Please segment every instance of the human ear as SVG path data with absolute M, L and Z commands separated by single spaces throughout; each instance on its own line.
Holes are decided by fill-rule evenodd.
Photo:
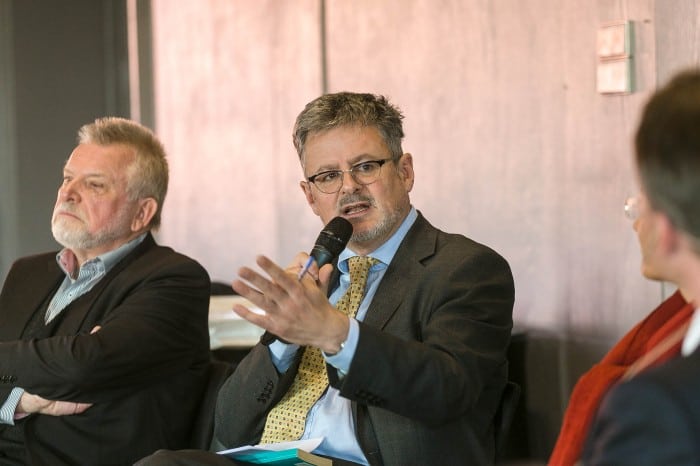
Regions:
M 135 215 L 132 221 L 131 227 L 132 231 L 139 231 L 147 228 L 156 213 L 158 205 L 154 198 L 145 198 L 137 201 L 138 203 L 138 207 Z
M 657 224 L 657 228 L 659 244 L 664 254 L 672 254 L 677 251 L 682 244 L 683 237 L 683 233 L 677 229 L 667 215 L 660 213 L 656 213 L 655 220 Z
M 415 177 L 413 168 L 412 155 L 409 153 L 405 153 L 397 162 L 397 169 L 400 176 L 403 182 L 407 192 L 410 192 L 413 186 Z
M 312 210 L 316 215 L 320 215 L 317 208 L 316 199 L 313 192 L 310 182 L 305 181 L 301 181 L 300 186 L 304 194 L 308 204 L 312 209 Z

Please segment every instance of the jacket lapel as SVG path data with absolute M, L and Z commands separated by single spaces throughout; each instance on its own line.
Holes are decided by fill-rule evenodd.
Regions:
M 67 331 L 79 331 L 82 327 L 85 320 L 94 308 L 94 304 L 100 297 L 104 291 L 115 278 L 119 276 L 121 272 L 131 264 L 145 252 L 156 244 L 151 233 L 148 233 L 141 243 L 138 245 L 121 260 L 87 293 L 77 299 L 66 308 L 63 313 L 65 320 L 61 324 L 70 327 Z
M 25 275 L 29 275 L 33 279 L 20 282 L 15 280 L 11 283 L 6 283 L 9 289 L 4 290 L 5 298 L 2 305 L 7 307 L 0 317 L 0 339 L 14 339 L 20 335 L 34 314 L 44 308 L 50 296 L 56 291 L 64 276 L 55 259 L 55 253 L 51 253 L 44 256 L 41 261 L 28 267 Z M 25 312 L 8 312 L 9 309 L 25 309 Z
M 420 281 L 425 268 L 421 262 L 435 253 L 436 241 L 438 230 L 428 223 L 420 212 L 418 217 L 408 232 L 399 247 L 380 284 L 364 319 L 365 324 L 378 328 L 383 328 L 400 306 L 405 294 L 400 291 Z

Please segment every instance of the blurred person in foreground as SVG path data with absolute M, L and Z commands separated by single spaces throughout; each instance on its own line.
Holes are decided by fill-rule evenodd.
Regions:
M 509 265 L 498 253 L 463 236 L 437 230 L 412 206 L 408 197 L 414 182 L 413 156 L 402 151 L 402 113 L 382 96 L 346 92 L 324 95 L 310 102 L 296 119 L 293 139 L 305 177 L 300 186 L 311 209 L 326 224 L 337 215 L 347 219 L 353 226 L 352 238 L 333 266 L 314 267 L 300 281 L 297 276 L 309 255 L 301 252 L 286 270 L 261 255 L 256 261 L 264 274 L 243 266 L 232 288 L 265 312 L 263 316 L 237 304 L 234 309 L 239 315 L 279 338 L 272 343 L 256 345 L 219 392 L 212 450 L 306 438 L 324 438 L 314 453 L 334 458 L 334 464 L 406 465 L 412 464 L 477 465 L 494 463 L 494 420 L 507 379 L 506 351 L 510 340 L 514 288 Z M 231 464 L 231 460 L 206 452 L 160 452 L 138 465 L 182 465 Z M 305 395 L 313 391 L 317 377 L 323 381 L 304 406 Z
M 634 225 L 642 251 L 642 269 L 645 275 L 676 284 L 693 307 L 700 293 L 700 130 L 700 71 L 694 70 L 679 74 L 664 87 L 655 93 L 645 107 L 636 136 L 635 146 L 640 192 L 637 198 L 638 212 Z M 700 354 L 697 348 L 700 341 L 700 313 L 694 312 L 689 320 L 674 331 L 659 345 L 669 347 L 681 344 L 681 355 L 655 367 L 644 364 L 625 375 L 623 382 L 612 388 L 602 401 L 584 448 L 581 462 L 585 465 L 695 465 L 700 463 Z
M 0 465 L 125 465 L 160 448 L 187 448 L 191 424 L 204 384 L 204 375 L 209 360 L 208 317 L 209 278 L 205 270 L 191 259 L 156 244 L 150 231 L 159 226 L 169 176 L 164 148 L 151 131 L 135 122 L 118 118 L 102 118 L 79 129 L 78 144 L 66 162 L 51 222 L 53 235 L 63 250 L 18 259 L 12 266 L 0 294 Z
M 688 302 L 692 299 L 689 290 L 680 287 L 644 319 L 633 328 L 613 347 L 604 358 L 581 377 L 572 392 L 564 417 L 561 430 L 549 462 L 553 466 L 569 466 L 575 464 L 580 458 L 585 441 L 603 398 L 614 385 L 648 367 L 659 365 L 680 355 L 682 343 L 676 336 L 686 328 L 694 314 L 694 305 Z M 640 173 L 642 168 L 642 149 L 647 153 L 656 151 L 658 158 L 667 156 L 661 146 L 660 138 L 659 133 L 662 123 L 655 120 L 637 128 L 637 149 Z M 635 226 L 644 255 L 644 235 L 649 235 L 638 227 L 640 223 L 636 219 L 642 206 L 647 207 L 643 195 L 627 199 L 624 212 L 635 221 Z M 643 255 L 642 274 L 651 280 L 667 280 L 666 276 Z M 693 140 L 678 140 L 667 146 L 671 151 L 692 150 Z M 671 102 L 681 96 L 681 89 L 659 95 L 656 99 L 665 99 L 670 108 L 677 104 Z M 644 112 L 651 118 L 668 118 L 651 114 L 654 110 L 650 108 Z M 666 135 L 671 140 L 679 136 L 675 131 Z M 678 119 L 688 118 L 691 114 L 686 114 Z M 684 215 L 696 215 L 690 211 Z M 700 101 L 693 104 L 700 107 Z M 659 128 L 649 126 L 658 124 Z

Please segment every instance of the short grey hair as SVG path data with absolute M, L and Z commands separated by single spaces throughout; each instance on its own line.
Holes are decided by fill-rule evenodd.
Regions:
M 157 209 L 150 223 L 149 227 L 153 229 L 160 227 L 162 207 L 167 193 L 169 176 L 165 150 L 162 144 L 151 130 L 131 120 L 117 117 L 106 117 L 97 119 L 92 123 L 82 126 L 78 133 L 78 143 L 83 144 L 91 143 L 100 145 L 123 144 L 133 149 L 135 153 L 135 162 L 129 167 L 128 180 L 128 194 L 131 200 L 147 198 L 154 198 L 157 203 Z
M 303 165 L 305 145 L 309 135 L 322 132 L 339 127 L 350 126 L 375 127 L 384 141 L 390 152 L 392 159 L 396 161 L 403 155 L 402 142 L 404 136 L 402 121 L 404 117 L 399 108 L 391 104 L 386 97 L 367 93 L 340 92 L 321 96 L 307 104 L 296 120 L 293 132 L 293 142 L 300 160 Z

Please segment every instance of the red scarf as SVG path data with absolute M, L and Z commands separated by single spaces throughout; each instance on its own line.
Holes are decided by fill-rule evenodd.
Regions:
M 662 303 L 651 313 L 624 336 L 607 354 L 599 363 L 595 365 L 579 379 L 573 390 L 564 417 L 561 430 L 548 464 L 554 466 L 565 466 L 574 465 L 579 459 L 587 433 L 598 409 L 600 401 L 609 388 L 621 378 L 632 364 L 671 334 L 679 327 L 688 323 L 694 311 L 693 306 L 685 301 L 678 290 Z M 679 354 L 682 340 L 655 359 L 654 366 Z

